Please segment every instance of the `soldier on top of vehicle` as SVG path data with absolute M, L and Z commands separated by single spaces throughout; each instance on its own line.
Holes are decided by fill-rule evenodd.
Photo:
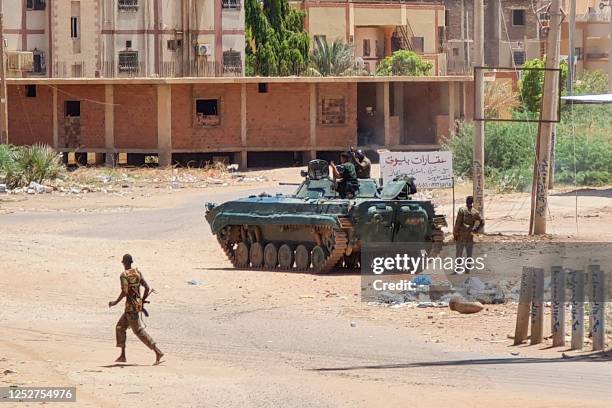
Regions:
M 371 178 L 371 161 L 364 153 L 361 149 L 356 151 L 351 148 L 351 153 L 353 158 L 353 162 L 355 166 L 357 178 L 360 179 L 367 179 Z
M 330 164 L 332 170 L 333 178 L 337 183 L 337 190 L 340 198 L 354 198 L 359 187 L 355 165 L 350 162 L 350 155 L 347 151 L 340 154 L 340 160 L 341 164 L 337 165 L 332 161 Z

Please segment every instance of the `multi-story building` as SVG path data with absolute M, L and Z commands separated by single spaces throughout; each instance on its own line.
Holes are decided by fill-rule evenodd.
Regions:
M 439 4 L 415 3 L 406 3 L 392 0 L 371 2 L 355 0 L 327 0 L 321 1 L 309 0 L 293 1 L 292 5 L 305 11 L 306 15 L 305 27 L 313 40 L 318 36 L 323 36 L 330 42 L 339 39 L 354 46 L 355 57 L 363 62 L 364 68 L 370 72 L 375 71 L 378 62 L 398 49 L 408 49 L 416 52 L 433 63 L 434 75 L 446 75 L 445 55 L 442 50 L 442 38 L 444 26 L 444 6 Z
M 235 75 L 243 72 L 244 58 L 244 12 L 241 0 L 180 0 L 172 1 L 150 0 L 4 0 L 5 20 L 5 34 L 8 43 L 9 69 L 14 76 L 84 77 L 157 76 L 165 77 Z M 18 51 L 32 52 L 33 61 L 28 62 L 26 56 L 19 58 Z
M 526 59 L 538 58 L 542 56 L 547 24 L 549 17 L 543 7 L 544 3 L 540 0 L 504 0 L 503 2 L 495 1 L 485 1 L 484 31 L 484 52 L 485 64 L 489 66 L 501 66 L 506 67 L 521 66 Z M 447 54 L 447 64 L 449 73 L 468 73 L 473 66 L 473 48 L 474 22 L 473 3 L 465 0 L 444 0 L 445 12 L 445 18 L 444 47 Z
M 576 5 L 576 19 L 574 43 L 574 49 L 576 72 L 580 73 L 585 70 L 588 71 L 596 70 L 607 71 L 611 51 L 609 42 L 611 10 L 612 2 L 607 2 L 604 0 L 577 0 Z M 569 23 L 566 18 L 562 25 L 561 40 L 560 51 L 562 55 L 569 56 Z

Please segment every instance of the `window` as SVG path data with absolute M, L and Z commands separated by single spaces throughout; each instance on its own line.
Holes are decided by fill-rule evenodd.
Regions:
M 132 72 L 137 71 L 139 67 L 138 56 L 138 51 L 119 51 L 119 61 L 118 70 L 121 74 L 121 72 Z
M 33 52 L 33 67 L 32 71 L 33 73 L 44 74 L 46 71 L 45 61 L 44 54 L 43 52 L 36 49 Z
M 223 68 L 225 73 L 242 73 L 242 61 L 240 52 L 232 49 L 223 52 Z
M 80 117 L 80 101 L 68 100 L 66 101 L 65 102 L 65 116 L 68 117 Z
M 345 97 L 339 97 L 337 98 L 321 98 L 320 125 L 344 125 L 346 121 Z
M 228 9 L 239 10 L 241 7 L 241 0 L 222 0 L 222 8 L 224 9 Z
M 46 2 L 45 0 L 27 0 L 26 2 L 26 6 L 27 10 L 45 10 Z
M 547 12 L 541 12 L 543 13 L 539 13 L 539 19 L 542 21 L 546 21 L 550 20 L 550 14 Z
M 582 48 L 583 47 L 575 47 L 574 54 L 577 61 L 581 61 L 583 59 Z
M 137 11 L 138 9 L 138 0 L 118 0 L 118 10 L 121 11 Z
M 455 56 L 459 56 L 459 48 L 457 47 L 453 47 L 452 52 L 454 57 Z
M 371 55 L 370 40 L 368 39 L 364 39 L 363 42 L 363 56 L 368 57 Z
M 518 66 L 522 66 L 524 64 L 526 56 L 524 51 L 514 51 L 513 54 L 513 61 L 514 65 Z
M 384 57 L 384 43 L 383 41 L 375 40 L 376 56 L 376 57 L 380 58 Z
M 261 93 L 267 93 L 268 91 L 268 83 L 258 83 L 258 92 Z
M 127 40 L 125 43 L 125 47 L 126 49 L 130 49 L 132 46 L 132 42 L 131 40 Z
M 25 87 L 25 91 L 26 97 L 33 98 L 35 98 L 37 95 L 37 89 L 36 85 L 26 85 Z
M 414 52 L 419 53 L 424 53 L 424 37 L 412 37 L 412 43 Z
M 78 17 L 71 17 L 71 38 L 78 38 L 79 36 L 79 32 Z
M 178 39 L 170 39 L 172 40 L 167 40 L 167 48 L 172 51 L 175 51 L 182 47 L 182 40 Z
M 219 99 L 196 99 L 195 103 L 196 117 L 196 126 L 217 126 L 221 124 L 219 104 Z
M 515 26 L 524 26 L 525 24 L 525 10 L 523 9 L 516 9 L 512 10 L 512 25 Z
M 450 10 L 445 10 L 445 19 L 444 26 L 448 27 L 449 26 L 450 16 Z

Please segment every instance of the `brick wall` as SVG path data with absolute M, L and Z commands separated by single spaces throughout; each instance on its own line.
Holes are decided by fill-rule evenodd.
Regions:
M 191 149 L 195 151 L 199 149 L 213 149 L 217 147 L 232 147 L 241 145 L 241 125 L 240 120 L 241 84 L 197 84 L 193 85 L 172 85 L 172 149 Z M 194 103 L 197 98 L 210 99 L 220 98 L 220 105 L 221 123 L 217 126 L 202 127 L 194 126 L 195 108 Z
M 7 87 L 8 105 L 9 139 L 10 144 L 23 145 L 41 143 L 53 145 L 53 91 L 51 87 L 45 86 L 37 86 L 37 96 L 34 98 L 29 98 L 25 96 L 26 89 L 24 85 L 10 85 Z
M 157 149 L 157 93 L 155 85 L 114 85 L 114 127 L 115 147 L 119 149 L 122 148 L 131 149 Z
M 58 134 L 58 144 L 60 148 L 68 147 L 75 148 L 87 147 L 88 148 L 105 148 L 105 89 L 104 85 L 73 85 L 71 86 L 59 86 L 57 100 Z M 75 143 L 69 143 L 65 133 L 65 101 L 80 101 L 80 135 Z
M 317 85 L 318 96 L 317 107 L 318 111 L 317 120 L 317 147 L 346 146 L 357 145 L 357 83 L 347 83 L 331 84 L 323 83 Z M 321 104 L 323 98 L 345 98 L 345 125 L 322 125 L 320 120 Z
M 258 93 L 258 84 L 247 84 L 247 137 L 249 147 L 285 147 L 289 150 L 293 147 L 309 145 L 310 130 L 309 113 L 309 84 L 297 83 L 282 84 L 278 83 L 268 83 L 268 93 Z

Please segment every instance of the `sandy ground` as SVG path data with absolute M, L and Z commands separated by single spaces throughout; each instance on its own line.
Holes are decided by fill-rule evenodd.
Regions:
M 89 193 L 76 195 L 0 196 L 0 386 L 77 386 L 77 403 L 69 406 L 108 407 L 132 405 L 182 407 L 342 407 L 395 406 L 433 407 L 448 405 L 463 407 L 486 404 L 502 407 L 611 407 L 612 353 L 567 352 L 566 348 L 550 348 L 548 342 L 537 346 L 511 346 L 516 304 L 492 305 L 477 315 L 460 315 L 443 308 L 391 308 L 361 303 L 359 274 L 316 275 L 293 273 L 245 271 L 230 269 L 203 218 L 205 201 L 222 201 L 259 192 L 290 192 L 294 187 L 277 185 L 279 181 L 299 182 L 297 168 L 263 172 L 269 181 L 249 184 L 201 188 L 130 188 L 120 194 Z M 167 355 L 164 364 L 152 368 L 153 355 L 128 332 L 128 364 L 113 364 L 118 351 L 114 346 L 114 324 L 122 312 L 119 306 L 109 310 L 106 304 L 119 293 L 120 257 L 128 251 L 157 293 L 152 296 L 151 317 L 145 320 L 147 329 Z M 568 188 L 553 191 L 550 200 L 550 240 L 609 241 L 612 237 L 612 189 L 581 190 L 577 198 L 579 218 L 575 218 L 576 194 Z M 526 239 L 530 194 L 487 195 L 487 233 L 511 235 L 514 240 Z M 434 193 L 434 200 L 450 220 L 453 206 L 450 190 Z M 460 205 L 471 186 L 467 184 L 457 186 L 456 205 Z

